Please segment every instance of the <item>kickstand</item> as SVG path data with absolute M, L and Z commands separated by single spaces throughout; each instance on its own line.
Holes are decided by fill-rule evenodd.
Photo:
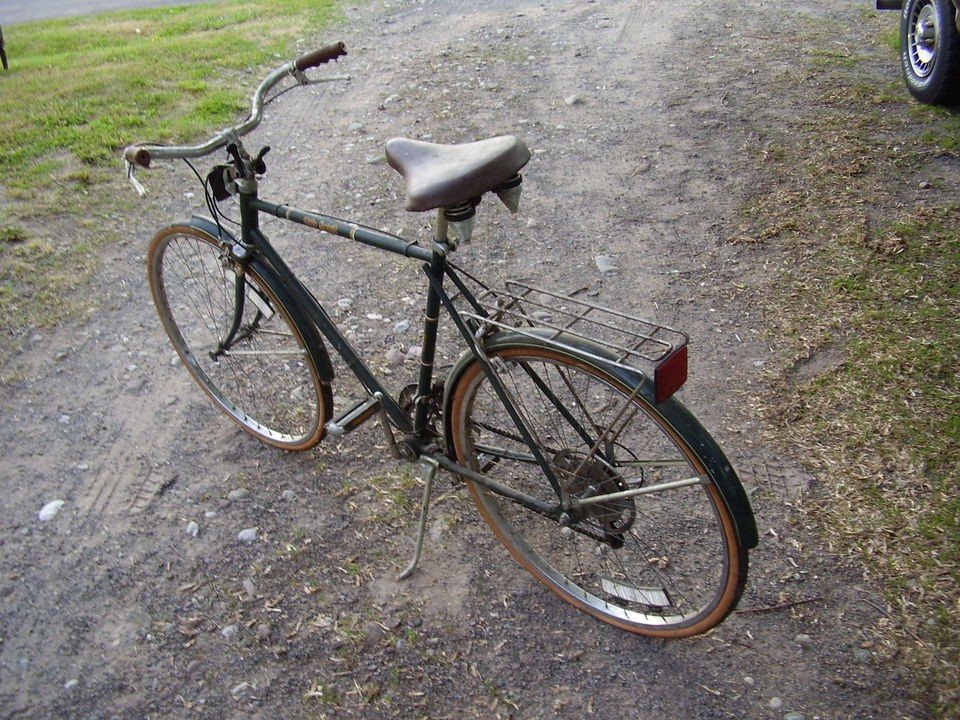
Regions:
M 438 462 L 423 456 L 421 462 L 426 471 L 420 516 L 414 550 L 414 555 L 412 560 L 405 570 L 399 576 L 398 580 L 405 580 L 414 572 L 419 562 L 422 550 L 425 534 L 429 503 L 433 482 L 439 468 Z

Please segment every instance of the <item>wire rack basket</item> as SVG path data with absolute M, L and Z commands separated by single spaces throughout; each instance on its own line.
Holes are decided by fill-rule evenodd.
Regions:
M 476 297 L 489 316 L 484 317 L 477 313 L 463 312 L 487 327 L 511 330 L 568 349 L 574 340 L 583 340 L 600 346 L 610 354 L 596 355 L 596 359 L 628 369 L 645 371 L 652 376 L 670 359 L 679 362 L 681 353 L 685 376 L 687 335 L 676 329 L 583 300 L 540 288 L 518 281 L 508 281 L 503 290 L 485 290 Z M 579 342 L 574 350 L 582 354 L 586 351 Z

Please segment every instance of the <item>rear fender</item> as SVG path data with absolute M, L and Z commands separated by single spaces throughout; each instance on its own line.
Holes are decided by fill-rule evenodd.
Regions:
M 709 472 L 734 520 L 741 544 L 748 549 L 758 544 L 758 532 L 749 499 L 734 469 L 718 445 L 690 412 L 674 396 L 661 403 L 656 403 L 654 381 L 641 372 L 628 370 L 616 365 L 614 356 L 602 347 L 575 337 L 563 338 L 564 345 L 590 353 L 588 357 L 575 356 L 578 360 L 610 374 L 627 388 L 639 388 L 638 395 L 670 426 L 690 443 L 692 449 Z M 494 333 L 483 344 L 486 352 L 535 344 L 559 354 L 575 357 L 572 352 L 566 352 L 554 343 L 532 338 L 527 330 L 523 335 L 509 331 Z M 444 417 L 450 417 L 453 390 L 466 370 L 475 360 L 472 354 L 464 353 L 452 369 L 445 386 Z M 453 448 L 452 432 L 448 424 L 445 428 L 447 448 Z M 605 356 L 610 358 L 610 364 L 601 360 Z

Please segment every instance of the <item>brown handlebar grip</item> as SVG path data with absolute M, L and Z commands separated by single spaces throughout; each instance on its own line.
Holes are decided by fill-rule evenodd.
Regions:
M 123 154 L 125 159 L 132 164 L 143 168 L 147 168 L 150 166 L 151 156 L 148 150 L 135 146 L 130 146 L 125 149 Z
M 302 71 L 312 68 L 336 59 L 347 54 L 347 50 L 343 42 L 339 42 L 304 55 L 294 61 L 295 66 L 297 70 Z

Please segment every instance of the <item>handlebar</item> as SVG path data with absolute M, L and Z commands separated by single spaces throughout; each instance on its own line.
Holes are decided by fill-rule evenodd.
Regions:
M 313 52 L 304 55 L 293 62 L 294 66 L 301 72 L 336 59 L 347 54 L 346 48 L 343 42 L 339 42 L 319 49 Z
M 252 96 L 250 113 L 246 120 L 239 124 L 221 131 L 204 143 L 198 145 L 178 146 L 167 146 L 148 143 L 139 143 L 126 147 L 122 153 L 128 169 L 128 176 L 140 193 L 144 194 L 143 189 L 132 175 L 135 167 L 148 168 L 153 159 L 187 159 L 205 156 L 225 146 L 237 138 L 250 132 L 258 126 L 261 121 L 267 93 L 280 81 L 289 75 L 294 77 L 301 84 L 309 84 L 316 81 L 308 80 L 303 72 L 311 68 L 317 67 L 347 54 L 345 43 L 339 42 L 306 54 L 275 69 L 261 82 Z

